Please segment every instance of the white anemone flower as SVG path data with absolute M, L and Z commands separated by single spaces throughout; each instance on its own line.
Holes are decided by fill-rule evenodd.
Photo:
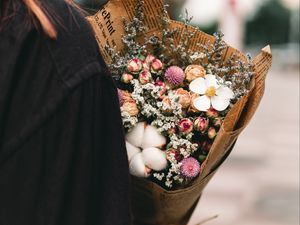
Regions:
M 130 173 L 135 176 L 140 177 L 149 177 L 151 170 L 159 171 L 165 169 L 167 165 L 167 161 L 166 157 L 165 152 L 160 149 L 166 144 L 166 138 L 160 134 L 154 126 L 148 125 L 144 122 L 140 122 L 130 132 L 126 134 L 126 145 L 129 164 Z
M 232 90 L 228 87 L 224 85 L 219 84 L 217 80 L 215 75 L 208 74 L 204 77 L 198 78 L 194 80 L 190 83 L 189 88 L 191 91 L 200 95 L 199 97 L 194 99 L 193 103 L 196 108 L 201 111 L 207 111 L 211 106 L 218 111 L 222 111 L 226 109 L 229 105 L 230 104 L 230 100 L 234 97 L 234 94 Z

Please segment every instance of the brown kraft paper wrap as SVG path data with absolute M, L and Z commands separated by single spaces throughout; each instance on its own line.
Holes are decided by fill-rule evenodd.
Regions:
M 266 46 L 253 60 L 255 73 L 249 93 L 241 98 L 232 108 L 227 115 L 221 128 L 214 142 L 206 161 L 202 165 L 202 174 L 188 187 L 173 191 L 169 191 L 148 180 L 135 177 L 132 177 L 132 210 L 135 225 L 183 225 L 187 223 L 191 216 L 194 209 L 197 204 L 203 190 L 216 171 L 229 154 L 235 142 L 242 131 L 248 124 L 252 118 L 263 96 L 265 84 L 265 79 L 272 62 L 272 57 L 270 47 Z M 87 18 L 94 30 L 96 39 L 99 45 L 100 51 L 106 63 L 111 63 L 111 58 L 105 49 L 105 45 L 115 46 L 118 51 L 123 52 L 122 36 L 124 35 L 123 20 L 132 20 L 135 10 L 136 0 L 110 0 L 104 7 L 104 8 L 94 15 Z M 161 20 L 163 5 L 162 0 L 145 0 L 145 23 L 149 29 L 144 35 L 156 34 L 160 35 L 162 28 L 160 24 Z M 197 49 L 197 43 L 206 44 L 210 43 L 214 41 L 214 37 L 197 30 L 194 38 L 190 40 L 189 49 Z M 241 59 L 245 59 L 245 55 L 232 47 L 228 46 L 223 56 L 224 62 L 234 54 Z M 180 31 L 184 29 L 184 24 L 171 20 L 170 27 L 177 27 Z M 188 28 L 192 30 L 196 29 L 192 27 Z M 175 39 L 180 37 L 180 33 Z

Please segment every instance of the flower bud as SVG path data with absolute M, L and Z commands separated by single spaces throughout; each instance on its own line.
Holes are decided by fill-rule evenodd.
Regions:
M 187 108 L 190 106 L 191 100 L 190 93 L 182 88 L 180 88 L 176 90 L 176 95 L 180 96 L 179 97 L 179 103 L 181 104 L 182 108 L 186 109 Z
M 149 65 L 149 63 L 145 61 L 142 62 L 144 72 L 145 71 L 149 71 L 150 70 Z
M 179 131 L 184 134 L 187 134 L 193 131 L 193 123 L 190 119 L 186 118 L 182 119 L 181 119 L 179 123 Z
M 163 105 L 163 107 L 162 111 L 166 114 L 168 114 L 172 113 L 172 104 L 170 98 L 167 96 L 165 96 L 162 101 Z
M 201 133 L 205 133 L 205 131 L 207 131 L 209 124 L 209 120 L 203 117 L 198 117 L 194 122 L 194 129 L 201 132 Z
M 153 72 L 157 72 L 163 68 L 163 66 L 162 62 L 158 59 L 155 59 L 152 61 L 151 68 Z
M 146 84 L 150 82 L 151 80 L 151 73 L 147 71 L 142 72 L 139 76 L 139 82 L 142 84 Z
M 154 56 L 150 54 L 146 57 L 145 62 L 150 63 L 151 63 L 156 59 L 155 56 Z
M 121 81 L 126 84 L 130 83 L 131 81 L 132 79 L 133 81 L 133 76 L 131 74 L 125 73 L 124 73 L 121 78 Z
M 140 70 L 141 72 L 141 70 L 143 66 L 141 60 L 137 58 L 133 58 L 135 59 L 130 60 L 127 66 L 127 70 L 132 73 L 138 73 Z
M 210 118 L 215 118 L 219 116 L 218 112 L 213 108 L 212 107 L 210 108 L 206 111 L 206 115 Z
M 167 91 L 167 87 L 165 83 L 162 81 L 158 80 L 156 81 L 155 82 L 155 86 L 160 87 L 160 92 L 159 90 L 160 98 L 162 99 L 166 93 Z
M 215 128 L 214 127 L 210 127 L 208 130 L 208 136 L 210 139 L 214 139 L 216 137 L 217 133 Z

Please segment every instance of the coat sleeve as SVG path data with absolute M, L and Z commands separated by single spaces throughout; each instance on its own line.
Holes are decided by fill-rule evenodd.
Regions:
M 96 120 L 98 124 L 101 138 L 94 137 L 98 140 L 97 144 L 102 151 L 98 155 L 101 174 L 99 177 L 98 184 L 100 189 L 104 189 L 102 190 L 99 203 L 103 198 L 104 202 L 100 203 L 105 205 L 105 210 L 102 211 L 104 220 L 103 219 L 104 224 L 129 224 L 129 203 L 128 197 L 129 187 L 128 161 L 126 151 L 124 137 L 123 128 L 120 116 L 120 111 L 119 102 L 115 86 L 113 84 L 111 78 L 103 77 L 103 82 L 100 95 L 102 96 L 99 106 L 100 112 L 96 114 L 97 118 Z M 115 215 L 122 215 L 119 218 Z M 126 220 L 121 219 L 126 217 Z
M 21 3 L 18 12 L 5 31 L 0 33 L 0 221 L 1 225 L 120 225 L 130 225 L 129 192 L 129 179 L 128 164 L 116 88 L 99 53 L 92 31 L 80 13 L 60 0 L 47 1 L 50 9 L 60 16 L 60 22 L 56 27 L 59 35 L 56 40 L 50 40 L 32 24 L 25 26 L 27 11 Z
M 129 179 L 127 159 L 116 89 L 109 75 L 103 74 L 98 74 L 85 81 L 64 99 L 52 116 L 47 119 L 17 150 L 0 168 L 0 224 L 7 224 L 16 225 L 20 224 L 43 225 L 49 224 L 62 225 L 130 225 L 129 192 Z

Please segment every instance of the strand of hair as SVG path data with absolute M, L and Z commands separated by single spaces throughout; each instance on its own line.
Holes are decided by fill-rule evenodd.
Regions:
M 51 38 L 55 38 L 57 37 L 57 33 L 53 25 L 49 19 L 38 4 L 35 0 L 23 0 L 24 3 L 32 13 L 36 16 L 40 23 L 45 33 Z

